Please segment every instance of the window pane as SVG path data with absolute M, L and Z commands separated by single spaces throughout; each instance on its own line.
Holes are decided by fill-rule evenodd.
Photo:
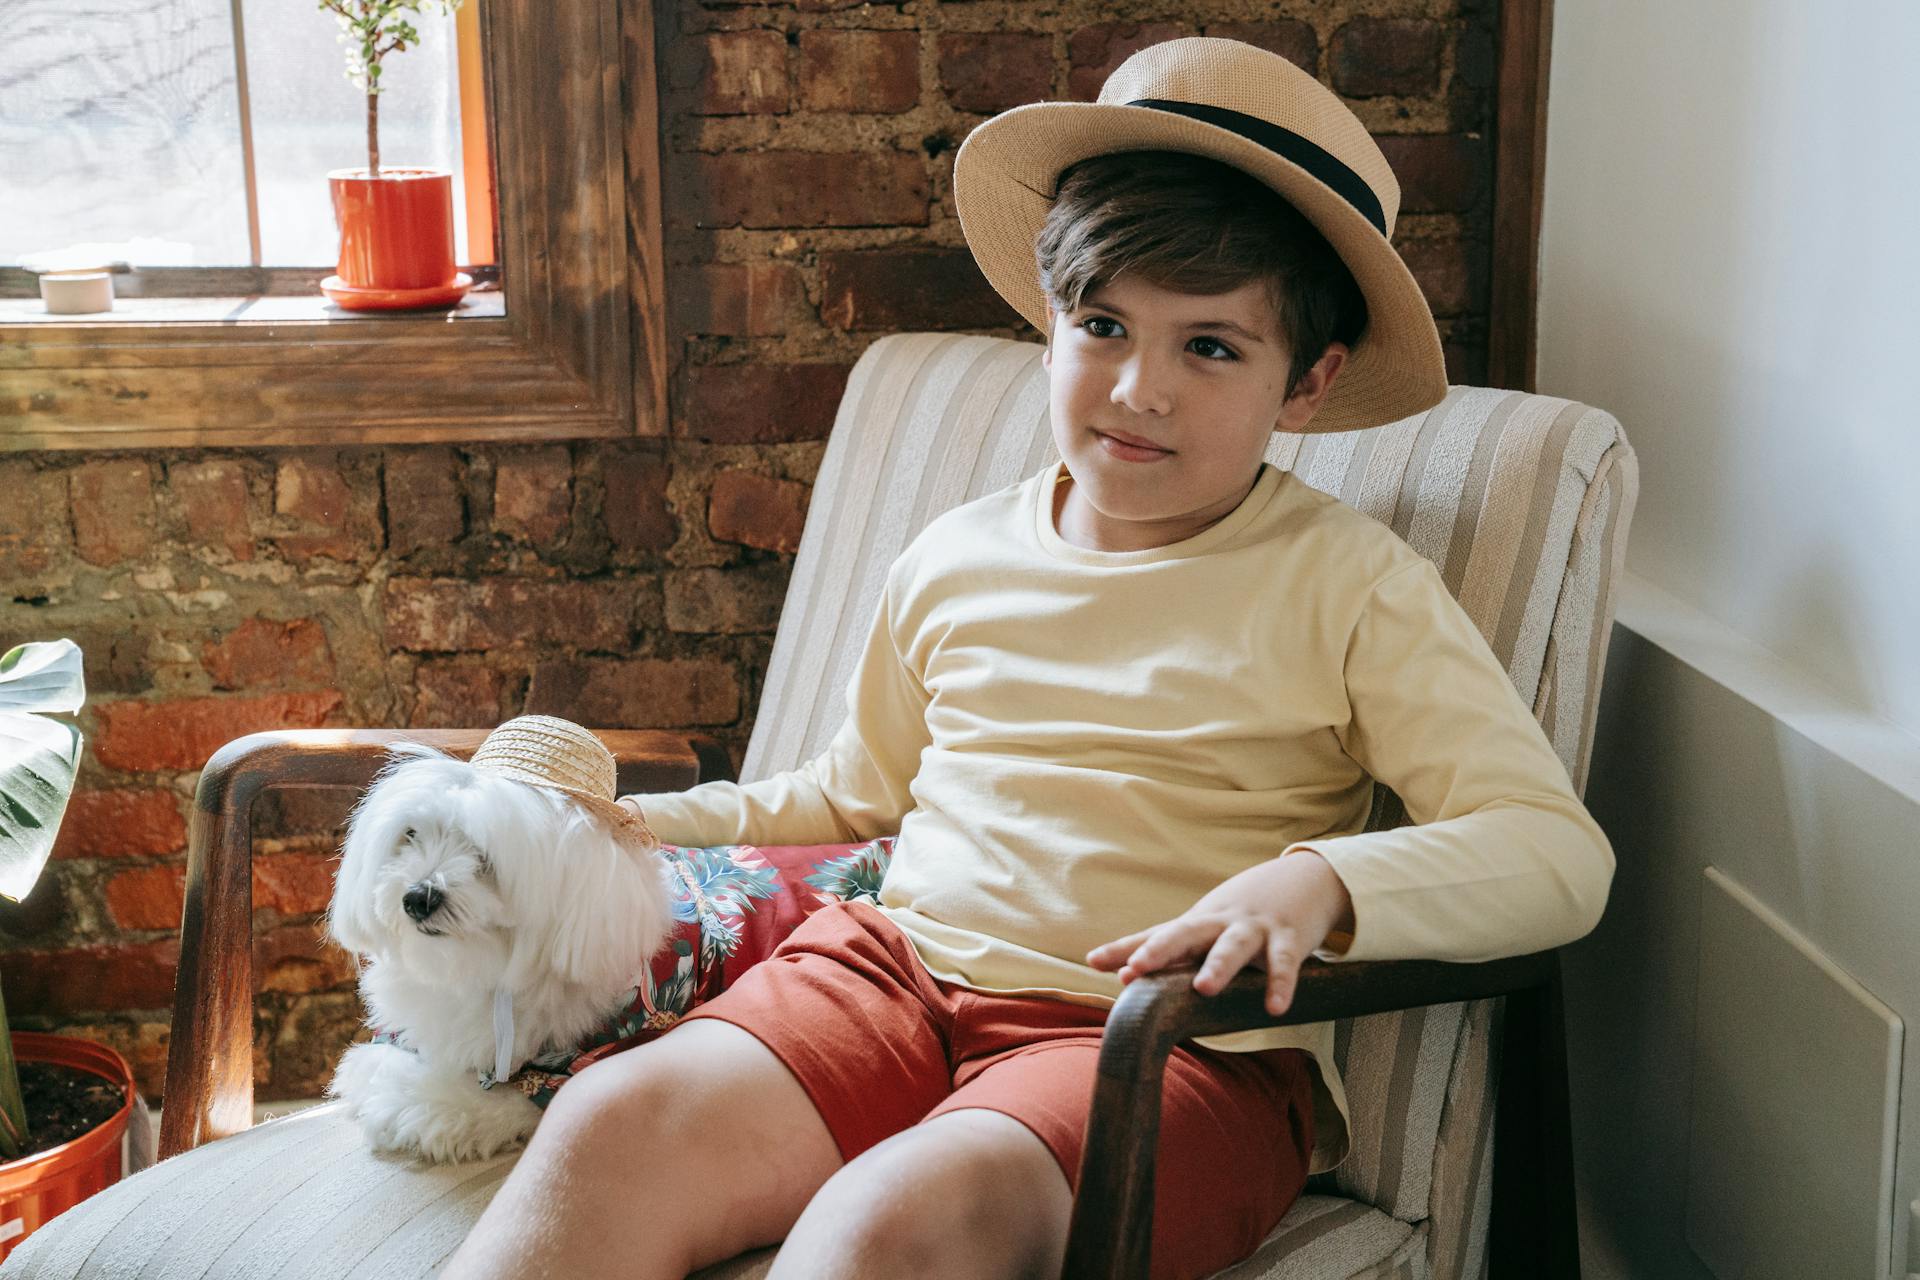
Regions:
M 0 0 L 9 13 L 9 36 L 0 46 L 0 264 L 12 265 L 24 254 L 88 243 L 167 242 L 132 256 L 145 265 L 245 266 L 251 262 L 230 0 Z M 243 0 L 263 266 L 332 266 L 339 254 L 326 173 L 366 165 L 366 96 L 348 81 L 337 20 L 309 0 Z M 386 57 L 379 113 L 382 167 L 440 167 L 454 172 L 456 259 L 467 262 L 455 20 L 428 12 L 414 18 L 421 44 Z
M 346 50 L 337 20 L 310 0 L 243 0 L 261 221 L 263 266 L 324 266 L 338 260 L 338 241 L 326 178 L 328 170 L 366 167 L 366 95 L 346 78 Z M 455 25 L 452 16 L 429 12 L 409 16 L 421 37 L 420 45 L 385 57 L 378 111 L 381 167 L 440 167 L 455 173 L 454 208 L 463 208 Z M 456 260 L 467 262 L 464 220 L 456 212 Z
M 88 242 L 121 242 L 147 236 L 187 244 L 192 265 L 247 264 L 249 256 L 230 12 L 227 0 L 6 0 L 6 38 L 0 41 L 0 263 L 13 264 L 21 254 Z

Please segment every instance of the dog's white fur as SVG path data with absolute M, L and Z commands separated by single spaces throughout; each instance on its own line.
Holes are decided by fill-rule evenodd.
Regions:
M 332 938 L 363 958 L 359 988 L 373 1027 L 396 1034 L 400 1044 L 353 1044 L 340 1062 L 327 1094 L 346 1101 L 375 1148 L 443 1162 L 484 1158 L 524 1140 L 539 1119 L 540 1109 L 509 1084 L 482 1090 L 477 1075 L 495 1064 L 494 993 L 503 986 L 512 993 L 514 1064 L 547 1052 L 574 1048 L 616 1010 L 672 927 L 662 859 L 616 842 L 600 817 L 558 792 L 480 771 L 433 748 L 402 743 L 351 815 L 327 925 Z M 444 896 L 439 907 L 418 923 L 406 913 L 402 897 L 414 886 L 430 886 Z

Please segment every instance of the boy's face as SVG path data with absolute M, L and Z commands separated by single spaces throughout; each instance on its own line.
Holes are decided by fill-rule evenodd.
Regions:
M 1192 537 L 1232 511 L 1249 494 L 1273 430 L 1303 428 L 1320 406 L 1348 352 L 1336 342 L 1287 396 L 1286 385 L 1292 357 L 1264 285 L 1256 281 L 1223 295 L 1190 295 L 1124 277 L 1088 293 L 1072 312 L 1051 312 L 1047 356 L 1053 437 L 1072 479 L 1057 511 L 1058 532 L 1068 541 L 1094 550 L 1140 550 Z M 1125 440 L 1144 442 L 1151 449 L 1130 447 Z

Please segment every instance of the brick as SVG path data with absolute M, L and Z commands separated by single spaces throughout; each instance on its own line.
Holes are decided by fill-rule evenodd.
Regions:
M 22 607 L 0 608 L 0 655 L 24 642 L 63 638 L 72 640 L 80 649 L 87 694 L 143 692 L 153 684 L 148 652 L 155 634 L 146 627 L 130 628 L 114 609 L 95 606 L 87 614 L 97 621 L 78 624 L 41 617 L 38 610 Z
M 223 549 L 236 561 L 252 560 L 255 548 L 249 518 L 250 507 L 246 473 L 243 464 L 226 458 L 193 463 L 174 463 L 167 467 L 167 487 L 183 518 L 189 543 Z
M 31 952 L 11 952 L 0 955 L 0 978 L 10 1014 L 55 1015 L 135 1009 L 171 1009 L 179 941 L 171 938 L 145 943 L 92 945 L 83 947 Z
M 71 796 L 52 852 L 54 858 L 109 858 L 176 854 L 184 850 L 188 828 L 181 811 L 181 799 L 169 789 L 131 788 L 78 789 Z
M 181 923 L 186 873 L 184 861 L 131 869 L 116 874 L 106 883 L 104 896 L 109 915 L 120 928 L 134 930 L 177 929 Z
M 331 459 L 297 456 L 281 460 L 276 476 L 275 509 L 277 514 L 287 515 L 324 527 L 341 527 L 346 522 L 349 493 L 347 482 L 338 467 Z
M 1436 316 L 1453 316 L 1472 309 L 1475 283 L 1479 277 L 1473 269 L 1468 246 L 1460 239 L 1410 241 L 1397 246 L 1401 256 L 1413 273 Z
M 854 153 L 771 151 L 711 154 L 693 157 L 693 203 L 698 227 L 778 228 L 927 225 L 929 218 L 930 185 L 924 162 L 918 152 L 879 149 Z
M 379 549 L 379 530 L 371 493 L 359 497 L 334 454 L 299 454 L 282 459 L 277 468 L 275 486 L 275 515 L 281 517 L 282 531 L 273 534 L 273 541 L 288 558 L 300 561 L 322 556 L 345 562 L 371 558 Z
M 335 861 L 331 853 L 283 852 L 256 855 L 252 862 L 253 905 L 257 909 L 270 909 L 284 916 L 309 915 L 327 910 L 332 895 Z
M 702 634 L 735 634 L 770 633 L 777 627 L 790 569 L 777 563 L 724 569 L 696 569 L 670 574 L 664 579 L 666 623 L 672 631 Z
M 1132 54 L 1150 45 L 1193 34 L 1190 28 L 1178 24 L 1162 22 L 1137 23 L 1109 22 L 1081 28 L 1073 32 L 1068 39 L 1069 60 L 1068 91 L 1072 100 L 1095 101 L 1107 77 Z
M 210 674 L 216 689 L 235 689 L 334 684 L 335 675 L 331 652 L 325 629 L 314 619 L 299 619 L 283 622 L 253 616 L 217 641 L 204 642 L 201 663 Z
M 720 366 L 697 366 L 688 371 L 686 406 L 688 436 L 718 443 L 763 443 L 827 439 L 851 366 L 838 364 L 769 365 L 765 364 L 736 364 Z
M 698 115 L 779 114 L 789 110 L 790 92 L 787 67 L 789 46 L 783 33 L 767 29 L 707 34 L 675 41 L 669 50 L 669 87 L 677 91 L 694 90 L 691 110 Z
M 715 475 L 708 511 L 708 527 L 716 539 L 788 553 L 797 551 L 803 531 L 811 489 L 808 485 L 771 478 L 732 468 Z
M 572 464 L 569 450 L 562 444 L 535 449 L 506 452 L 499 457 L 495 469 L 494 524 L 498 531 L 545 549 L 563 540 L 571 525 Z
M 593 659 L 577 661 L 540 663 L 534 670 L 527 701 L 528 713 L 558 715 L 595 728 L 673 728 L 734 723 L 741 711 L 741 690 L 733 668 L 727 663 L 709 660 Z
M 991 114 L 1017 105 L 1048 99 L 1052 94 L 1055 66 L 1051 35 L 1010 32 L 944 33 L 937 41 L 938 73 L 943 93 L 956 110 Z
M 1206 35 L 1237 40 L 1280 55 L 1311 73 L 1317 73 L 1319 48 L 1317 34 L 1309 23 L 1296 19 L 1282 19 L 1269 22 L 1226 22 L 1209 24 L 1204 31 Z
M 443 547 L 458 541 L 466 532 L 465 506 L 459 483 L 457 460 L 452 448 L 430 448 L 388 451 L 385 460 L 383 483 L 389 546 L 394 556 L 409 556 L 424 548 Z
M 845 330 L 959 329 L 1017 326 L 1023 320 L 989 285 L 970 252 L 959 248 L 911 248 L 821 253 L 822 317 L 826 325 Z
M 271 1090 L 263 1090 L 263 1098 L 287 1099 L 318 1096 L 332 1076 L 340 1055 L 363 1024 L 358 998 L 348 992 L 298 996 L 288 1010 L 271 1043 Z
M 164 1085 L 170 1038 L 169 1022 L 156 1020 L 116 1021 L 62 1023 L 56 1029 L 59 1034 L 81 1037 L 110 1047 L 123 1056 L 133 1071 L 137 1088 L 149 1104 L 159 1101 Z
M 678 524 L 667 501 L 666 491 L 670 470 L 664 459 L 648 453 L 625 452 L 604 456 L 604 498 L 602 513 L 610 537 L 617 549 L 631 556 L 640 553 L 664 551 L 678 539 Z
M 61 472 L 39 470 L 23 460 L 0 461 L 0 578 L 17 592 L 32 580 L 62 568 L 72 547 L 71 523 L 67 513 L 67 484 Z
M 1484 336 L 1471 338 L 1451 334 L 1442 342 L 1448 382 L 1459 385 L 1484 386 L 1487 380 L 1487 350 Z
M 71 904 L 76 890 L 80 896 L 91 897 L 90 886 L 74 885 L 74 878 L 67 874 L 72 869 L 67 863 L 48 864 L 24 898 L 18 901 L 0 898 L 0 933 L 15 945 L 31 945 L 42 939 L 54 939 L 71 933 L 74 913 Z
M 247 734 L 274 729 L 321 727 L 333 721 L 343 698 L 336 690 L 247 697 L 219 697 L 152 702 L 130 700 L 93 704 L 92 712 L 99 727 L 90 744 L 96 760 L 107 768 L 131 771 L 199 770 L 222 745 Z
M 395 577 L 386 584 L 385 601 L 387 643 L 392 649 L 446 652 L 549 645 L 605 650 L 625 649 L 631 640 L 630 615 L 634 584 L 624 581 L 557 581 L 494 577 L 470 582 Z
M 68 476 L 76 552 L 88 562 L 106 568 L 142 558 L 152 546 L 155 517 L 150 465 L 141 459 L 116 459 L 83 463 Z
M 1402 189 L 1401 213 L 1463 212 L 1471 208 L 1487 186 L 1482 178 L 1486 164 L 1486 145 L 1482 138 L 1462 134 L 1377 136 L 1377 140 Z
M 742 264 L 703 264 L 693 269 L 687 284 L 672 293 L 676 321 L 684 333 L 696 335 L 777 336 L 803 324 L 807 318 L 807 299 L 803 279 L 795 266 L 778 263 L 750 263 Z
M 350 786 L 303 786 L 269 789 L 256 799 L 253 812 L 253 832 L 256 839 L 288 841 L 319 838 L 334 846 L 339 845 L 350 811 L 363 789 Z
M 253 943 L 256 991 L 301 994 L 354 989 L 358 974 L 354 956 L 326 938 L 322 921 L 309 924 L 288 924 L 262 933 Z
M 1431 94 L 1439 88 L 1445 30 L 1439 23 L 1426 19 L 1359 17 L 1346 21 L 1334 33 L 1330 42 L 1331 77 L 1334 89 L 1351 97 Z
M 415 670 L 414 682 L 417 698 L 407 724 L 412 727 L 453 728 L 490 728 L 503 718 L 501 699 L 503 680 L 499 672 L 476 664 L 445 661 L 426 661 Z
M 918 64 L 918 31 L 872 31 L 806 30 L 799 33 L 799 96 L 802 107 L 820 111 L 897 114 L 912 109 L 918 102 L 920 91 Z

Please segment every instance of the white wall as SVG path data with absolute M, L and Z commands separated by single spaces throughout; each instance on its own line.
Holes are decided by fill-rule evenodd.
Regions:
M 1689 1188 L 1696 1068 L 1739 1048 L 1714 1041 L 1696 1001 L 1705 867 L 1731 878 L 1914 1031 L 1920 1022 L 1920 769 L 1920 72 L 1920 5 L 1908 0 L 1556 0 L 1542 240 L 1538 388 L 1615 412 L 1641 457 L 1641 483 L 1586 799 L 1614 844 L 1620 867 L 1602 926 L 1567 952 L 1567 1008 L 1584 1255 L 1588 1280 L 1710 1276 L 1687 1242 L 1688 1197 L 1755 1196 L 1754 1188 Z M 1782 1071 L 1780 1091 L 1751 1116 L 1752 1143 L 1840 1203 L 1868 1206 L 1881 1227 L 1866 1266 L 1853 1239 L 1832 1276 L 1903 1275 L 1920 1264 L 1920 1228 L 1907 1209 L 1920 1195 L 1920 1039 L 1911 1038 L 1893 1074 L 1900 1096 L 1892 1170 L 1847 1182 L 1841 1170 L 1873 1166 L 1871 1137 L 1830 1138 L 1812 1154 L 1790 1150 L 1791 1123 L 1887 1076 L 1886 1062 L 1849 1061 L 1838 1082 Z M 1839 1231 L 1802 1197 L 1782 1221 L 1803 1232 Z
M 1909 0 L 1562 0 L 1554 6 L 1540 309 L 1539 390 L 1592 402 L 1617 414 L 1643 459 L 1643 493 L 1629 549 L 1630 568 L 1914 735 L 1920 752 L 1920 72 L 1920 6 Z

